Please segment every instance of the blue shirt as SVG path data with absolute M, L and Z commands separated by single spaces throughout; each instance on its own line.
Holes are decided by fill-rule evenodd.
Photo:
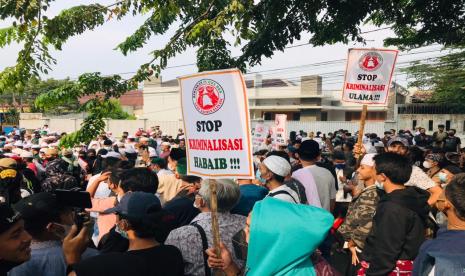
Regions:
M 44 242 L 33 242 L 31 245 L 31 259 L 28 261 L 12 269 L 8 274 L 8 276 L 27 276 L 31 275 L 38 276 L 62 276 L 66 275 L 66 265 L 63 253 L 61 241 L 48 241 Z M 98 251 L 93 249 L 87 249 L 82 256 L 84 259 L 93 256 L 98 255 Z
M 465 231 L 457 230 L 447 230 L 442 228 L 438 231 L 436 239 L 428 240 L 423 243 L 420 249 L 417 257 L 414 262 L 413 275 L 423 276 L 424 275 L 428 275 L 434 267 L 435 275 L 444 275 L 465 276 Z
M 262 200 L 268 193 L 267 189 L 257 185 L 251 184 L 240 185 L 240 199 L 238 203 L 230 212 L 233 214 L 237 214 L 245 216 L 248 216 L 254 205 L 258 201 Z

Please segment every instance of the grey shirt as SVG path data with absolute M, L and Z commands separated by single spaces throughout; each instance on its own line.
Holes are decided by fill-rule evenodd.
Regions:
M 307 167 L 303 168 L 308 170 L 312 173 L 317 189 L 319 198 L 321 203 L 321 207 L 329 211 L 330 211 L 330 200 L 334 200 L 336 197 L 335 180 L 333 176 L 330 171 L 324 168 L 320 167 L 316 165 L 312 165 Z

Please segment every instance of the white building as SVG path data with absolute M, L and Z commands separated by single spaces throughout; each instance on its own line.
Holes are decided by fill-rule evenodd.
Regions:
M 322 76 L 303 76 L 296 82 L 280 79 L 262 79 L 261 75 L 255 75 L 254 79 L 246 80 L 249 100 L 249 107 L 252 120 L 257 119 L 273 120 L 275 114 L 288 114 L 288 120 L 303 121 L 355 121 L 359 120 L 362 108 L 360 104 L 345 103 L 341 101 L 342 91 L 322 91 Z M 144 99 L 143 115 L 140 117 L 152 120 L 166 120 L 171 121 L 182 120 L 178 82 L 174 79 L 163 83 L 159 78 L 144 83 L 143 93 Z M 385 121 L 394 119 L 394 103 L 400 104 L 405 103 L 405 96 L 395 92 L 406 90 L 394 83 L 390 88 L 389 105 L 383 106 L 370 106 L 367 116 L 368 121 Z M 397 93 L 396 103 L 392 100 Z

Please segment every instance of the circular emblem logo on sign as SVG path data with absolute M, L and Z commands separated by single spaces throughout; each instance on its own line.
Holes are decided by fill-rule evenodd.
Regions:
M 382 57 L 379 53 L 375 52 L 369 52 L 365 54 L 359 59 L 359 66 L 362 70 L 367 71 L 372 71 L 376 70 L 381 66 L 383 62 L 383 58 Z
M 192 93 L 192 98 L 194 106 L 199 113 L 206 115 L 214 113 L 220 109 L 224 103 L 225 95 L 224 91 L 220 84 L 210 79 L 202 79 L 197 82 L 194 87 Z

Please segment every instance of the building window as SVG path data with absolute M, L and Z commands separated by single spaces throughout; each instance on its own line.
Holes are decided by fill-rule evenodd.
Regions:
M 450 130 L 451 126 L 451 121 L 450 120 L 446 120 L 446 126 L 445 126 L 447 131 Z
M 328 113 L 326 112 L 321 112 L 321 121 L 327 121 L 328 119 Z
M 428 125 L 428 129 L 429 131 L 433 131 L 433 120 L 429 120 Z
M 416 130 L 415 129 L 417 125 L 417 120 L 413 120 L 412 123 L 412 130 Z

